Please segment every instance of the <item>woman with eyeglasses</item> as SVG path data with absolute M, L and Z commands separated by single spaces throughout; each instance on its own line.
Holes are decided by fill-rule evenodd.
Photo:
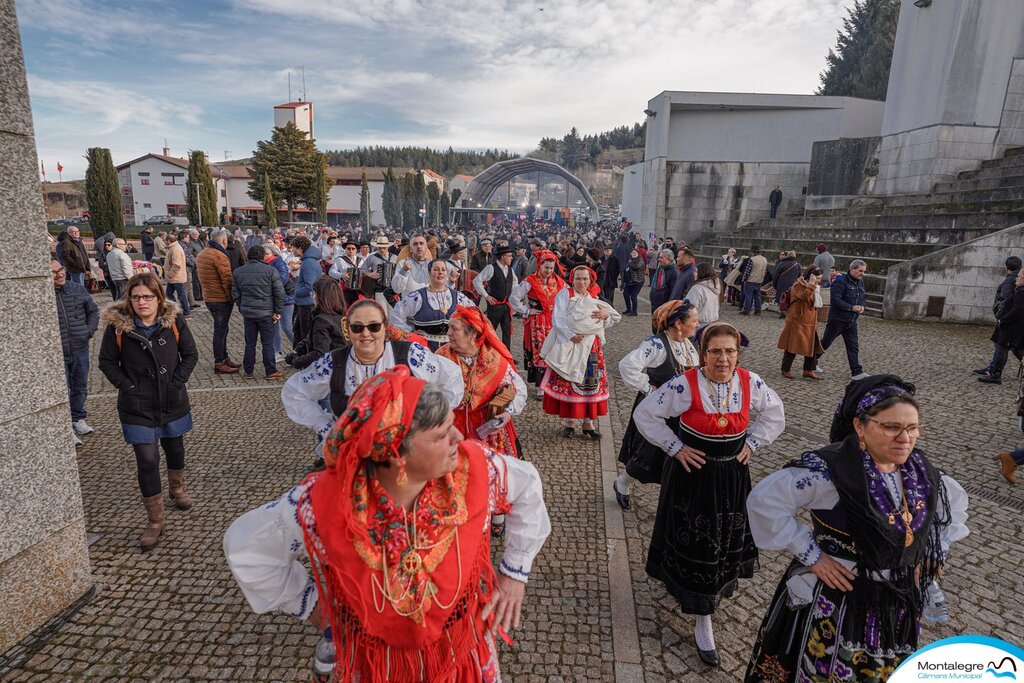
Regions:
M 447 260 L 434 258 L 429 264 L 428 269 L 429 280 L 427 286 L 407 294 L 393 308 L 390 317 L 391 324 L 407 332 L 415 332 L 427 339 L 430 350 L 435 351 L 449 341 L 448 332 L 448 322 L 458 306 L 475 307 L 474 303 L 464 294 L 449 287 L 448 266 Z
M 699 658 L 708 666 L 720 666 L 711 620 L 722 599 L 733 596 L 739 578 L 751 578 L 758 565 L 758 554 L 747 520 L 745 503 L 752 486 L 747 462 L 756 450 L 773 442 L 786 428 L 782 400 L 757 374 L 738 367 L 741 335 L 736 326 L 718 321 L 704 328 L 699 347 L 701 365 L 674 377 L 643 399 L 633 413 L 638 432 L 668 456 L 662 472 L 660 497 L 646 565 L 647 574 L 663 583 L 685 613 L 696 615 L 695 638 Z M 668 425 L 678 418 L 678 432 Z
M 463 400 L 464 384 L 461 370 L 448 359 L 440 357 L 417 342 L 388 340 L 388 322 L 383 308 L 376 300 L 364 299 L 352 305 L 347 312 L 345 322 L 348 332 L 349 344 L 326 353 L 301 372 L 292 375 L 282 388 L 282 400 L 287 416 L 298 424 L 314 429 L 321 440 L 331 429 L 336 419 L 344 413 L 350 396 L 368 379 L 397 365 L 408 366 L 413 376 L 440 385 L 453 409 Z M 313 466 L 322 467 L 322 459 Z
M 155 275 L 147 271 L 133 276 L 127 283 L 125 296 L 104 309 L 100 319 L 107 323 L 99 353 L 99 369 L 118 390 L 117 408 L 125 442 L 132 445 L 136 458 L 138 481 L 149 522 L 140 539 L 140 548 L 145 552 L 156 546 L 164 525 L 164 509 L 160 473 L 160 447 L 165 453 L 169 492 L 175 507 L 187 511 L 194 503 L 186 490 L 184 477 L 185 457 L 184 436 L 193 426 L 186 384 L 198 361 L 198 352 L 191 332 L 177 303 L 165 299 L 164 289 Z
M 751 530 L 759 549 L 788 551 L 795 557 L 782 578 L 760 628 L 746 673 L 746 681 L 883 680 L 918 648 L 922 615 L 938 621 L 948 617 L 938 584 L 951 544 L 970 533 L 966 525 L 968 500 L 963 487 L 936 467 L 916 444 L 921 433 L 920 413 L 914 386 L 893 375 L 876 375 L 849 384 L 831 425 L 830 445 L 804 454 L 758 483 L 747 500 Z M 810 525 L 796 519 L 800 509 L 809 511 Z

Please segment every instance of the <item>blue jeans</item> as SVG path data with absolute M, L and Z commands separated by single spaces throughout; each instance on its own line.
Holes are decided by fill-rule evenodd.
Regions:
M 278 322 L 274 324 L 274 347 L 275 353 L 282 354 L 282 331 L 294 349 L 293 324 L 294 304 L 285 304 L 282 310 L 281 317 Z
M 84 286 L 84 273 L 78 272 L 73 272 L 67 271 L 67 277 L 70 281 L 75 282 Z
M 744 313 L 749 313 L 753 305 L 754 312 L 761 312 L 762 304 L 761 283 L 751 283 L 745 282 L 743 285 L 743 304 L 742 309 Z
M 167 284 L 167 298 L 169 299 L 174 298 L 181 305 L 184 315 L 190 315 L 190 310 L 185 283 Z
M 828 349 L 835 339 L 842 336 L 848 359 L 851 374 L 855 376 L 862 373 L 863 369 L 859 361 L 859 339 L 856 319 L 849 321 L 842 321 L 830 319 L 827 323 L 821 342 L 824 350 Z
M 206 306 L 213 319 L 213 337 L 212 341 L 215 363 L 222 363 L 230 359 L 227 349 L 227 338 L 229 330 L 229 321 L 232 313 L 233 303 L 227 302 L 207 302 Z
M 262 349 L 262 358 L 266 374 L 270 374 L 277 371 L 273 347 L 274 325 L 272 317 L 268 316 L 264 318 L 249 318 L 243 317 L 244 325 L 244 340 L 245 346 L 242 365 L 245 374 L 252 374 L 255 364 L 255 350 L 258 335 Z
M 88 393 L 88 377 L 90 362 L 89 348 L 85 348 L 69 357 L 64 357 L 65 371 L 69 397 L 72 422 L 85 419 L 87 414 L 85 409 L 85 405 Z

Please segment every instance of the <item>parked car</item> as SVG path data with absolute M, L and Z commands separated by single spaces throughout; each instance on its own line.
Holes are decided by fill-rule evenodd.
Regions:
M 166 215 L 154 215 L 147 218 L 144 222 L 145 225 L 174 225 L 175 222 L 173 217 Z

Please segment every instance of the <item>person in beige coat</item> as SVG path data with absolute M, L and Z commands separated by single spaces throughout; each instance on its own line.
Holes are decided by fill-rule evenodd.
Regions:
M 184 252 L 175 235 L 169 234 L 165 237 L 167 248 L 164 264 L 164 272 L 167 283 L 167 298 L 176 299 L 181 306 L 186 320 L 190 315 L 190 310 L 186 288 L 188 276 Z
M 784 351 L 781 370 L 784 377 L 793 379 L 791 368 L 797 354 L 804 356 L 803 377 L 815 380 L 822 379 L 816 372 L 816 357 L 823 352 L 817 329 L 817 317 L 816 302 L 820 278 L 823 271 L 813 265 L 807 268 L 802 276 L 797 279 L 788 292 L 790 302 L 786 314 L 786 321 L 776 346 Z

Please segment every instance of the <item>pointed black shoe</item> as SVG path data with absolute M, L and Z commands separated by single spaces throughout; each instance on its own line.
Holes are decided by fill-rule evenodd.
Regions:
M 623 494 L 618 491 L 615 483 L 613 481 L 613 491 L 615 495 L 616 500 L 621 509 L 625 510 L 629 510 L 631 506 L 630 498 L 630 494 Z
M 981 376 L 977 378 L 978 382 L 1000 385 L 1002 384 L 1001 379 L 1001 373 L 993 373 L 986 376 Z
M 720 667 L 720 658 L 717 649 L 709 650 L 703 650 L 695 645 L 699 657 L 704 664 L 713 667 Z
M 586 430 L 588 429 L 581 429 L 583 434 L 590 437 L 591 439 L 598 440 L 602 438 L 602 434 L 596 429 Z
M 574 428 L 570 427 L 565 427 L 563 430 L 563 436 L 566 438 L 572 438 L 575 432 Z

